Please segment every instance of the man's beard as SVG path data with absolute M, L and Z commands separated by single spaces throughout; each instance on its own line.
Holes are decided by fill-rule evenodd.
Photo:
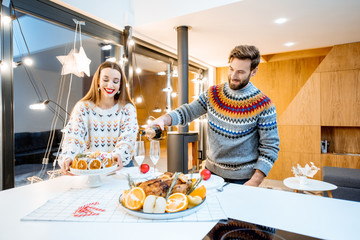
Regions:
M 242 82 L 238 85 L 233 84 L 231 81 L 231 77 L 229 75 L 228 77 L 228 81 L 230 89 L 234 90 L 238 90 L 243 88 L 248 84 L 251 77 L 251 73 L 249 73 L 248 77 L 245 79 L 239 81 Z

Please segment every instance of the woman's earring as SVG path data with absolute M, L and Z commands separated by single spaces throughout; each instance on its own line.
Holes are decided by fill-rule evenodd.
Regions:
M 119 94 L 120 94 L 120 90 L 116 93 Z
M 100 88 L 98 86 L 98 90 L 100 93 Z

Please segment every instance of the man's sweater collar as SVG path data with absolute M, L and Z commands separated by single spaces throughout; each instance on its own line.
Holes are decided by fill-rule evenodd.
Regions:
M 250 92 L 254 87 L 254 85 L 250 82 L 243 88 L 242 89 L 234 90 L 229 87 L 229 83 L 227 82 L 225 82 L 224 87 L 224 91 L 225 91 L 230 94 L 235 96 L 242 95 L 243 95 Z

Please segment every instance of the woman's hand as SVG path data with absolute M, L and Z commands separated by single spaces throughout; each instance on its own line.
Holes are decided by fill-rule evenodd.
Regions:
M 120 155 L 118 154 L 112 154 L 113 158 L 114 161 L 117 162 L 117 166 L 118 166 L 116 170 L 114 171 L 117 171 L 123 168 L 123 163 Z
M 75 175 L 69 172 L 71 163 L 72 163 L 72 159 L 68 158 L 66 158 L 60 167 L 61 167 L 61 171 L 63 175 Z

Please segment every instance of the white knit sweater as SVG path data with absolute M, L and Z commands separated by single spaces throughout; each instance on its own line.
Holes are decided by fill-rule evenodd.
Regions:
M 67 157 L 73 159 L 79 153 L 101 151 L 120 155 L 124 165 L 127 165 L 132 159 L 133 153 L 133 149 L 136 139 L 138 130 L 138 126 L 135 107 L 130 103 L 120 108 L 119 104 L 114 105 L 112 108 L 104 110 L 96 106 L 93 102 L 87 101 L 79 101 L 74 108 L 69 121 L 65 128 L 61 154 L 59 158 L 59 164 L 60 166 Z

